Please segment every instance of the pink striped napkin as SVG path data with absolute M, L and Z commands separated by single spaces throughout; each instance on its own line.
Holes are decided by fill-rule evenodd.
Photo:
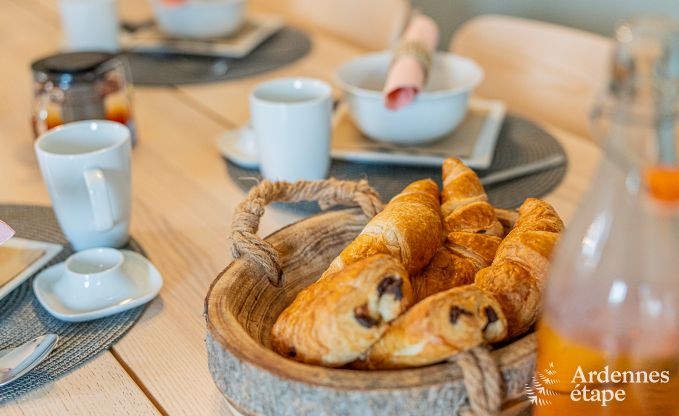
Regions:
M 384 105 L 391 110 L 397 110 L 411 103 L 423 88 L 427 79 L 427 75 L 422 65 L 415 57 L 406 54 L 398 57 L 391 66 L 383 89 Z M 439 36 L 438 26 L 430 17 L 416 13 L 409 23 L 402 37 L 400 42 L 417 42 L 433 55 L 435 51 Z
M 0 221 L 0 245 L 4 243 L 12 237 L 15 233 L 15 231 L 7 224 L 1 220 Z

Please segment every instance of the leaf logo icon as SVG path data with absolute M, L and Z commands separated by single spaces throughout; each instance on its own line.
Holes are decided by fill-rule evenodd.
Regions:
M 549 405 L 552 403 L 549 397 L 559 394 L 555 391 L 550 389 L 548 386 L 558 383 L 559 381 L 556 370 L 552 361 L 548 367 L 541 372 L 539 370 L 532 378 L 531 383 L 526 384 L 526 393 L 529 400 L 532 405 L 539 406 Z

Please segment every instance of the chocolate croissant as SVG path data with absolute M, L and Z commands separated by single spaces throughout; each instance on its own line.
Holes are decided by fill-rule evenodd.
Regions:
M 413 285 L 416 301 L 421 300 L 431 295 L 454 287 L 472 283 L 475 275 L 479 270 L 490 265 L 504 233 L 502 224 L 497 219 L 494 208 L 488 203 L 486 194 L 476 174 L 459 160 L 454 158 L 444 160 L 442 172 L 443 176 L 442 204 L 441 208 L 447 237 L 443 247 L 439 249 L 430 263 L 422 272 L 413 278 Z
M 389 202 L 383 211 L 370 220 L 357 238 L 346 247 L 332 263 L 324 275 L 337 271 L 364 258 L 380 253 L 388 254 L 399 260 L 403 264 L 410 275 L 417 273 L 428 264 L 440 245 L 442 232 L 442 225 L 440 215 L 440 207 L 437 184 L 430 179 L 414 181 Z
M 385 254 L 379 254 L 358 261 L 337 272 L 327 275 L 299 293 L 293 302 L 280 315 L 272 328 L 271 339 L 272 348 L 281 355 L 301 362 L 332 367 L 342 366 L 357 359 L 374 343 L 380 338 L 390 323 L 406 310 L 412 303 L 412 291 L 407 272 L 401 263 L 393 257 Z
M 551 253 L 564 226 L 556 211 L 547 203 L 538 199 L 528 198 L 519 209 L 519 217 L 514 227 L 501 244 L 492 265 L 478 272 L 475 278 L 475 285 L 493 294 L 500 304 L 507 318 L 508 324 L 508 336 L 513 337 L 525 332 L 535 323 L 541 308 L 542 288 Z
M 355 363 L 356 368 L 375 369 L 392 369 L 422 366 L 442 361 L 458 353 L 483 344 L 499 341 L 506 336 L 506 320 L 498 303 L 490 294 L 472 285 L 468 285 L 450 289 L 431 296 L 416 304 L 393 322 L 385 333 L 368 351 L 364 360 Z

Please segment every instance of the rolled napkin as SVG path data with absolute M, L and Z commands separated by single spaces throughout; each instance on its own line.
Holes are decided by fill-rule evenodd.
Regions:
M 383 91 L 385 107 L 392 110 L 397 110 L 411 103 L 423 88 L 427 80 L 432 58 L 438 42 L 439 32 L 436 23 L 428 16 L 416 14 L 411 19 L 395 51 L 395 55 L 387 75 Z
M 0 221 L 0 245 L 4 243 L 12 237 L 15 233 L 15 231 L 7 224 L 1 220 Z

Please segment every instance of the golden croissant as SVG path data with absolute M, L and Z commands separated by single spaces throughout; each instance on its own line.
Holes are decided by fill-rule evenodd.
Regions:
M 496 217 L 494 209 L 488 202 L 486 194 L 476 174 L 459 160 L 454 158 L 444 160 L 442 171 L 443 187 L 441 195 L 442 201 L 441 209 L 446 233 L 446 240 L 443 247 L 439 248 L 431 262 L 420 274 L 412 278 L 416 301 L 418 301 L 438 292 L 473 282 L 477 271 L 488 266 L 492 262 L 503 235 L 503 227 Z
M 399 260 L 411 275 L 417 273 L 429 262 L 440 245 L 442 224 L 439 211 L 440 207 L 437 184 L 430 179 L 414 181 L 387 204 L 384 210 L 371 219 L 356 239 L 349 244 L 331 264 L 326 273 L 331 273 L 341 269 L 361 259 L 380 253 L 388 254 Z
M 476 285 L 494 295 L 502 307 L 508 322 L 508 336 L 513 337 L 526 331 L 535 323 L 541 308 L 542 288 L 552 251 L 564 226 L 562 221 L 552 206 L 540 199 L 528 198 L 519 209 L 519 217 L 514 227 L 501 244 L 492 265 L 478 272 L 475 278 Z

